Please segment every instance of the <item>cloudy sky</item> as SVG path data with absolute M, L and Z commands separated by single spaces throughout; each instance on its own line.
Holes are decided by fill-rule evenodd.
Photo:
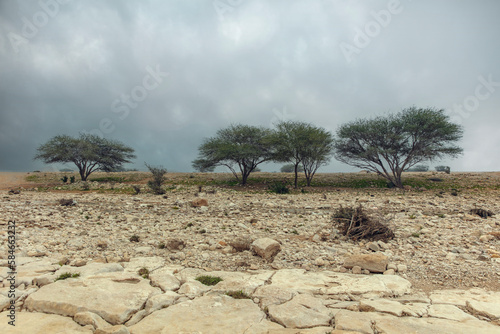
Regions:
M 413 106 L 446 109 L 452 121 L 464 125 L 463 156 L 455 160 L 430 163 L 450 165 L 454 171 L 488 171 L 500 169 L 500 43 L 498 38 L 500 2 L 496 0 L 469 1 L 465 0 L 383 0 L 379 1 L 335 0 L 167 0 L 161 1 L 73 0 L 2 1 L 0 6 L 0 171 L 26 171 L 52 168 L 32 159 L 38 146 L 58 134 L 76 136 L 81 132 L 91 132 L 124 142 L 136 150 L 137 159 L 126 167 L 144 169 L 144 162 L 164 166 L 173 171 L 192 171 L 191 163 L 203 138 L 213 136 L 218 129 L 237 123 L 270 127 L 278 120 L 308 121 L 334 132 L 340 124 L 359 118 L 373 117 Z M 331 164 L 322 168 L 323 172 L 351 171 L 350 167 L 332 159 Z M 278 170 L 280 166 L 266 165 L 263 170 Z

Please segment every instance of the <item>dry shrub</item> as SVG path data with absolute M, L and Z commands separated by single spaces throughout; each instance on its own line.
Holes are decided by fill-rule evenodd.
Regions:
M 59 202 L 60 205 L 63 206 L 73 206 L 75 205 L 75 201 L 74 203 L 73 199 L 60 199 Z
M 472 209 L 470 210 L 470 214 L 477 215 L 485 219 L 493 215 L 493 212 L 492 212 L 488 210 L 481 209 L 475 208 L 477 209 Z
M 345 208 L 341 206 L 334 214 L 333 217 L 333 222 L 340 225 L 340 231 L 342 234 L 355 241 L 362 239 L 387 241 L 394 238 L 394 232 L 388 227 L 376 220 L 371 219 L 363 210 L 362 206 L 358 206 L 357 208 L 347 207 Z

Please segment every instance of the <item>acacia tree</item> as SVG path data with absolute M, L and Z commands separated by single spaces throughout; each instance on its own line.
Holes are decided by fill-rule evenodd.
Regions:
M 302 160 L 302 164 L 306 179 L 307 186 L 310 186 L 313 178 L 317 170 L 322 166 L 327 164 L 330 160 L 333 153 L 333 147 L 334 139 L 331 133 L 319 127 L 313 127 L 310 134 L 309 141 L 305 149 Z
M 66 135 L 55 136 L 46 143 L 37 148 L 37 153 L 34 158 L 42 161 L 46 163 L 73 163 L 77 166 L 82 181 L 86 181 L 88 177 L 92 172 L 100 170 L 108 172 L 121 167 L 123 163 L 129 163 L 131 159 L 135 158 L 134 150 L 120 142 L 99 137 L 99 136 L 87 134 L 81 134 L 77 139 Z
M 319 167 L 327 163 L 330 159 L 333 146 L 333 138 L 331 134 L 322 128 L 303 122 L 285 121 L 277 124 L 275 132 L 272 137 L 273 145 L 275 149 L 275 156 L 273 160 L 279 162 L 288 162 L 292 166 L 295 175 L 294 188 L 298 188 L 298 172 L 304 171 L 306 178 L 307 186 L 310 186 L 313 177 Z
M 399 113 L 373 119 L 360 119 L 343 125 L 339 127 L 334 145 L 336 159 L 352 166 L 372 171 L 385 178 L 396 187 L 403 188 L 401 177 L 403 171 L 421 162 L 430 161 L 448 156 L 455 157 L 462 153 L 463 149 L 453 144 L 462 138 L 463 130 L 461 126 L 450 122 L 444 111 L 431 108 L 421 109 L 423 108 L 410 107 L 403 110 Z
M 228 167 L 238 181 L 243 185 L 247 184 L 247 179 L 251 172 L 255 171 L 258 165 L 272 159 L 272 147 L 270 139 L 271 131 L 266 128 L 237 124 L 218 131 L 215 137 L 205 139 L 199 149 L 199 157 L 191 163 L 193 168 L 201 172 L 212 171 L 218 166 L 224 166 Z M 237 170 L 238 168 L 241 175 L 241 180 L 238 175 Z

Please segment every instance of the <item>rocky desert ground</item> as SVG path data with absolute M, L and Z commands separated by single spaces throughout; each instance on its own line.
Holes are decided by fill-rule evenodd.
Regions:
M 0 332 L 5 333 L 391 333 L 500 333 L 500 217 L 500 179 L 498 173 L 430 173 L 406 174 L 410 184 L 405 191 L 381 187 L 376 176 L 365 174 L 318 174 L 315 186 L 284 195 L 267 192 L 267 182 L 292 177 L 278 173 L 261 173 L 246 187 L 233 185 L 229 175 L 205 174 L 167 174 L 166 194 L 160 195 L 148 194 L 147 173 L 93 174 L 89 182 L 61 183 L 62 173 L 0 173 L 0 287 Z M 351 240 L 340 234 L 340 227 L 332 222 L 332 214 L 340 207 L 360 206 L 372 217 L 391 228 L 396 236 L 387 241 Z M 9 240 L 9 221 L 15 221 L 15 283 L 10 282 Z M 223 279 L 214 285 L 203 285 L 199 276 L 211 276 Z M 482 217 L 475 213 L 479 208 L 493 215 Z M 9 325 L 10 314 L 15 314 L 15 326 Z M 141 188 L 136 195 L 133 186 Z

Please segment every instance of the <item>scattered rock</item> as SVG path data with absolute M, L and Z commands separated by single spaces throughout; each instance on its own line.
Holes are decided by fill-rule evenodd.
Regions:
M 185 248 L 185 243 L 183 240 L 172 238 L 173 239 L 168 239 L 166 243 L 165 244 L 166 248 L 171 251 L 181 250 Z
M 381 251 L 380 250 L 380 245 L 379 247 L 378 243 L 374 242 L 369 242 L 367 245 L 367 249 L 371 250 L 375 252 Z
M 256 240 L 251 244 L 251 249 L 258 255 L 263 258 L 271 262 L 275 256 L 279 253 L 281 249 L 281 245 L 276 241 L 272 239 L 268 238 L 260 238 Z
M 354 266 L 358 266 L 371 272 L 378 273 L 382 273 L 386 270 L 388 262 L 388 257 L 383 254 L 379 252 L 378 253 L 368 254 L 356 254 L 352 255 L 345 260 L 344 265 L 345 268 L 350 269 L 354 267 Z
M 208 206 L 208 202 L 207 200 L 202 198 L 198 198 L 190 203 L 192 207 L 197 207 Z
M 229 241 L 228 244 L 233 247 L 236 251 L 240 252 L 251 249 L 252 241 L 251 237 L 245 236 L 241 236 L 243 237 L 238 237 L 233 240 Z

